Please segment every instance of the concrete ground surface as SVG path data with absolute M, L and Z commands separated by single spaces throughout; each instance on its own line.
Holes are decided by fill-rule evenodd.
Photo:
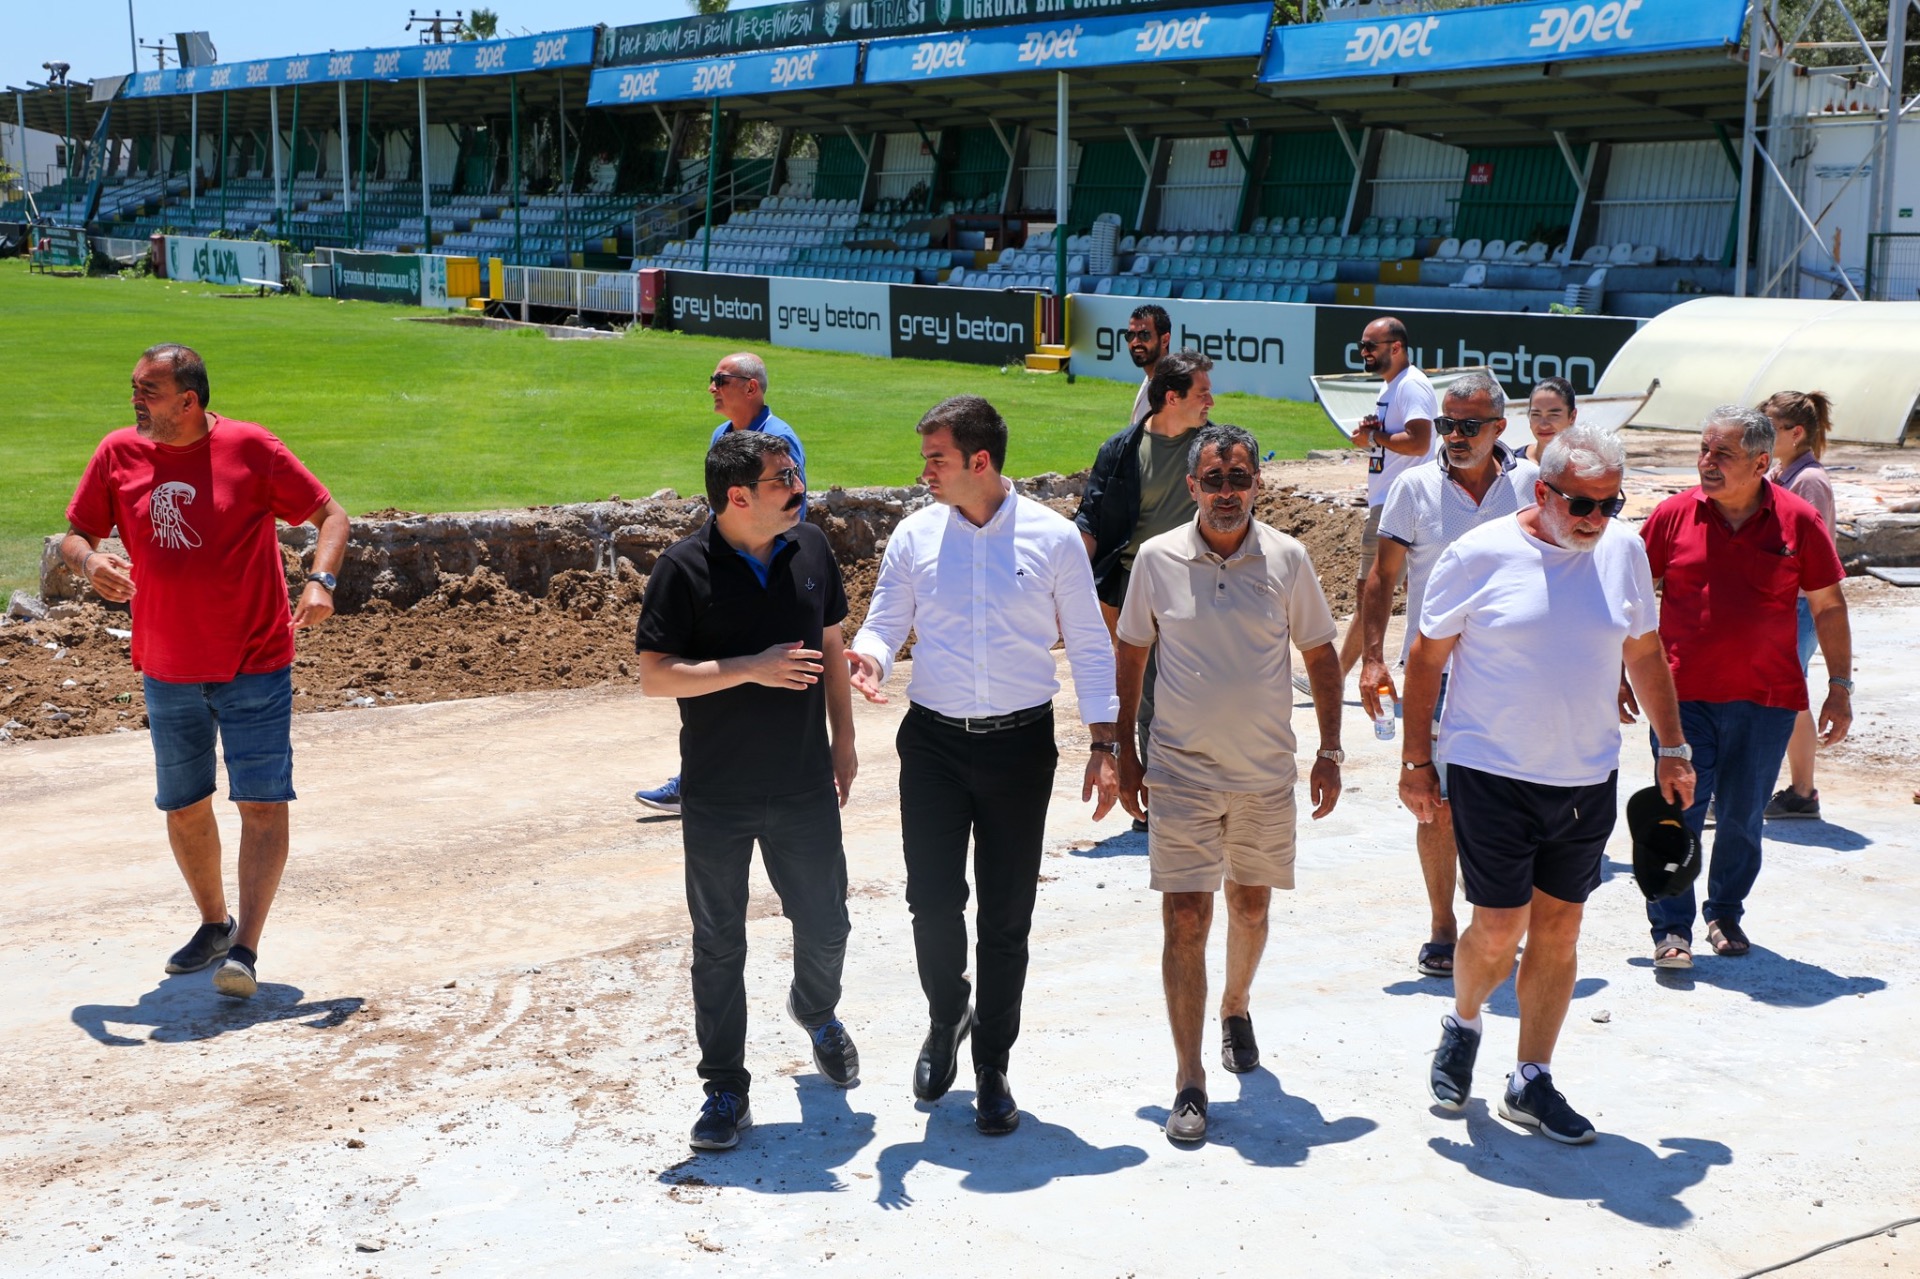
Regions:
M 1329 819 L 1303 824 L 1298 890 L 1276 896 L 1272 938 L 1252 999 L 1264 1067 L 1241 1078 L 1213 1069 L 1209 1143 L 1177 1149 L 1161 1133 L 1174 1076 L 1159 979 L 1159 901 L 1146 887 L 1145 843 L 1117 815 L 1096 826 L 1078 797 L 1084 738 L 1067 713 L 1014 1087 L 1024 1115 L 1017 1134 L 988 1140 L 971 1129 L 969 1075 L 938 1105 L 916 1104 L 908 1080 L 925 1024 L 902 889 L 892 733 L 906 702 L 857 707 L 862 770 L 846 820 L 854 928 L 841 1011 L 862 1051 L 863 1082 L 844 1093 L 823 1083 L 782 1009 L 790 949 L 784 920 L 757 869 L 749 976 L 755 1126 L 734 1153 L 693 1155 L 685 1141 L 698 1101 L 677 821 L 637 819 L 630 791 L 675 771 L 675 709 L 622 686 L 298 718 L 294 856 L 265 938 L 258 998 L 223 1001 L 203 973 L 165 978 L 160 965 L 195 924 L 153 807 L 150 747 L 139 732 L 0 749 L 0 972 L 0 1273 L 63 1275 L 983 1275 L 1741 1275 L 1920 1212 L 1920 888 L 1917 884 L 1920 691 L 1910 672 L 1920 593 L 1851 586 L 1859 667 L 1857 739 L 1821 761 L 1825 822 L 1769 826 L 1766 868 L 1749 906 L 1751 958 L 1700 957 L 1689 981 L 1656 980 L 1622 826 L 1588 915 L 1577 995 L 1555 1061 L 1557 1081 L 1602 1132 L 1594 1146 L 1565 1149 L 1489 1113 L 1515 1047 L 1512 986 L 1495 993 L 1474 1099 L 1461 1117 L 1431 1108 L 1424 1077 L 1452 984 L 1413 971 L 1426 915 L 1408 817 L 1395 800 L 1397 752 L 1348 706 L 1346 793 Z M 1913 1229 L 1845 1246 L 1787 1269 L 1792 1277 L 1920 1274 Z M 1626 734 L 1621 798 L 1651 777 L 1638 728 Z

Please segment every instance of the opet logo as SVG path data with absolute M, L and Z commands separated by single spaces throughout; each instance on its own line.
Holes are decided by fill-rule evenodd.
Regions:
M 290 82 L 304 81 L 309 78 L 311 58 L 303 58 L 290 61 L 285 65 L 285 78 Z
M 504 43 L 483 47 L 477 51 L 475 61 L 475 72 L 497 71 L 504 69 L 507 49 Z
M 620 80 L 618 96 L 622 101 L 627 101 L 655 96 L 658 92 L 660 73 L 657 69 L 645 72 L 624 74 Z
M 454 49 L 451 46 L 439 50 L 427 49 L 423 59 L 423 70 L 427 73 L 444 73 L 450 71 Z M 376 56 L 375 75 L 395 73 L 398 69 L 400 58 L 399 52 Z M 382 62 L 386 63 L 383 69 Z
M 1431 55 L 1430 37 L 1441 21 L 1436 15 L 1423 20 L 1415 19 L 1404 23 L 1381 26 L 1362 26 L 1346 46 L 1347 63 L 1363 62 L 1372 67 L 1388 59 Z
M 925 42 L 916 47 L 910 66 L 911 71 L 932 75 L 943 69 L 966 67 L 966 52 L 971 37 L 964 36 L 958 40 Z
M 1022 64 L 1044 65 L 1050 61 L 1070 61 L 1077 58 L 1077 37 L 1084 32 L 1084 26 L 1077 24 L 1072 27 L 1028 33 L 1019 47 L 1016 61 Z
M 329 57 L 326 74 L 328 78 L 339 78 L 351 74 L 354 60 L 354 56 L 350 54 Z
M 783 56 L 776 58 L 771 73 L 771 82 L 775 87 L 812 82 L 816 76 L 819 57 L 818 50 L 801 55 Z
M 1203 14 L 1196 18 L 1182 20 L 1148 21 L 1136 39 L 1136 52 L 1153 57 L 1175 50 L 1200 49 L 1203 44 L 1203 28 L 1210 20 L 1210 15 Z
M 562 35 L 557 37 L 538 41 L 534 48 L 532 59 L 536 68 L 543 68 L 551 63 L 565 58 L 569 36 Z
M 1548 48 L 1563 52 L 1571 46 L 1589 43 L 1604 43 L 1617 39 L 1630 39 L 1634 33 L 1627 22 L 1635 9 L 1641 8 L 1642 0 L 1623 0 L 1599 5 L 1581 5 L 1576 8 L 1550 8 L 1544 11 L 1538 21 L 1529 28 L 1530 49 Z
M 373 74 L 377 77 L 393 75 L 398 71 L 400 56 L 398 51 L 375 54 L 373 61 Z
M 736 61 L 729 60 L 725 62 L 707 63 L 694 68 L 692 91 L 696 96 L 710 96 L 722 90 L 732 89 Z

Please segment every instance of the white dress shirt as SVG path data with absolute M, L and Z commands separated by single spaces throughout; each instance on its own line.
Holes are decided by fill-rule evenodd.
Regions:
M 1011 482 L 1002 480 L 1007 497 L 984 527 L 976 527 L 956 508 L 931 504 L 900 521 L 888 543 L 865 621 L 852 643 L 853 650 L 877 661 L 884 683 L 910 631 L 916 636 L 908 699 L 940 714 L 967 719 L 1004 715 L 1050 701 L 1060 689 L 1051 648 L 1063 637 L 1084 724 L 1114 722 L 1119 708 L 1111 643 L 1098 607 L 1089 559 L 1076 526 L 1044 505 L 1013 493 Z

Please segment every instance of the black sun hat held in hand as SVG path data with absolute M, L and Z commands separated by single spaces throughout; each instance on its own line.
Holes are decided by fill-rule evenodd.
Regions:
M 1651 901 L 1675 896 L 1689 889 L 1698 875 L 1702 851 L 1697 835 L 1684 824 L 1681 808 L 1665 799 L 1658 786 L 1650 786 L 1631 795 L 1625 811 L 1633 845 L 1633 874 L 1644 896 Z

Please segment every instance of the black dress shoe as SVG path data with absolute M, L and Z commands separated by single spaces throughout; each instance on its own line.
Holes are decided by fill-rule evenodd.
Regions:
M 957 1075 L 957 1054 L 961 1043 L 972 1030 L 972 1012 L 971 1008 L 958 1024 L 932 1023 L 916 1064 L 913 1082 L 913 1093 L 919 1100 L 931 1102 L 940 1098 L 952 1087 Z
M 1020 1116 L 1016 1102 L 1011 1093 L 1005 1073 L 996 1069 L 984 1068 L 977 1071 L 976 1084 L 976 1128 L 985 1135 L 1002 1135 L 1013 1132 L 1018 1126 Z
M 1248 1073 L 1258 1067 L 1260 1058 L 1250 1016 L 1228 1016 L 1222 1018 L 1222 1059 L 1224 1068 L 1231 1073 Z

